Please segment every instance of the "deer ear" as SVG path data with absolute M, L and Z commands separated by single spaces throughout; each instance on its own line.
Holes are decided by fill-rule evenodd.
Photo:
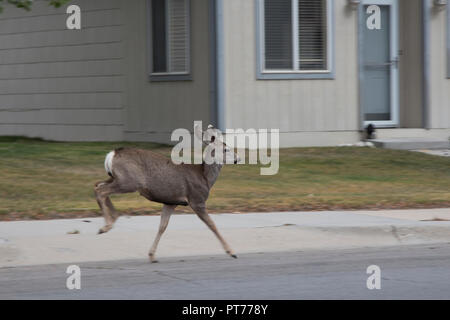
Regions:
M 210 124 L 208 127 L 208 129 L 214 129 L 214 126 Z
M 201 141 L 203 141 L 203 133 L 202 129 L 200 125 L 196 125 L 194 128 L 194 133 L 195 137 Z

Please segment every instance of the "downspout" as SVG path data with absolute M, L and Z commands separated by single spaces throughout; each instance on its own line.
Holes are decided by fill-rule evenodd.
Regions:
M 429 116 L 430 106 L 430 77 L 431 73 L 430 68 L 431 55 L 430 48 L 430 18 L 431 14 L 432 6 L 431 0 L 423 0 L 422 24 L 423 32 L 422 38 L 423 46 L 423 127 L 426 129 L 431 129 Z
M 363 96 L 362 83 L 364 82 L 363 61 L 363 43 L 364 39 L 363 34 L 361 27 L 363 24 L 363 6 L 359 4 L 356 11 L 357 17 L 356 25 L 358 44 L 357 43 L 358 57 L 358 93 L 359 115 L 359 128 L 360 132 L 364 132 L 365 128 L 364 106 L 363 102 L 364 100 Z
M 210 109 L 210 122 L 213 126 L 218 127 L 218 114 L 217 83 L 217 45 L 216 12 L 216 0 L 209 0 L 209 22 L 209 47 L 210 69 L 210 83 L 209 87 Z
M 217 65 L 216 70 L 216 77 L 217 87 L 216 91 L 217 101 L 217 128 L 223 132 L 225 132 L 226 127 L 225 114 L 225 66 L 224 37 L 224 23 L 223 8 L 224 0 L 215 0 L 216 17 L 216 61 Z

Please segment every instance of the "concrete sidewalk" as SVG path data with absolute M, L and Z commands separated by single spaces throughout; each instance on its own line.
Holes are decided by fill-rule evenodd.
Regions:
M 294 251 L 292 250 L 332 249 L 420 244 L 450 242 L 450 221 L 431 221 L 435 220 L 450 220 L 450 209 L 419 210 L 308 212 L 238 214 L 220 214 L 212 216 L 220 231 L 237 253 Z M 97 231 L 103 224 L 103 218 L 63 220 L 0 222 L 0 267 L 62 263 L 70 263 L 130 259 L 145 259 L 159 225 L 159 217 L 120 217 L 114 229 L 107 234 L 97 235 Z M 215 255 L 224 253 L 217 239 L 195 215 L 176 215 L 171 218 L 169 226 L 161 241 L 157 254 L 158 258 L 197 255 Z M 74 231 L 79 234 L 68 234 Z

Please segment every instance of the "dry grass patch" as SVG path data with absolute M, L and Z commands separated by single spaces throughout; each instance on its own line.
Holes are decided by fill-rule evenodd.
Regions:
M 244 212 L 269 211 L 404 208 L 450 207 L 450 158 L 439 157 L 413 152 L 360 148 L 297 148 L 280 150 L 280 170 L 277 176 L 260 176 L 258 166 L 242 165 L 225 167 L 207 202 L 210 212 Z M 106 178 L 103 166 L 104 157 L 108 151 L 121 146 L 133 146 L 149 149 L 170 156 L 170 147 L 149 143 L 62 143 L 11 137 L 0 139 L 0 220 L 31 218 L 40 219 L 68 217 L 94 216 L 100 214 L 92 191 L 94 183 Z M 119 210 L 131 214 L 157 214 L 162 205 L 149 202 L 136 194 L 113 196 L 113 201 Z M 180 208 L 179 212 L 192 212 L 186 208 Z

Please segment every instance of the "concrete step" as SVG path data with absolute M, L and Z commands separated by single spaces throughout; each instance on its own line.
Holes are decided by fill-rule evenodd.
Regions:
M 402 150 L 410 150 L 427 149 L 431 150 L 438 149 L 450 149 L 450 141 L 436 138 L 385 138 L 381 139 L 370 140 L 376 147 L 380 148 Z

